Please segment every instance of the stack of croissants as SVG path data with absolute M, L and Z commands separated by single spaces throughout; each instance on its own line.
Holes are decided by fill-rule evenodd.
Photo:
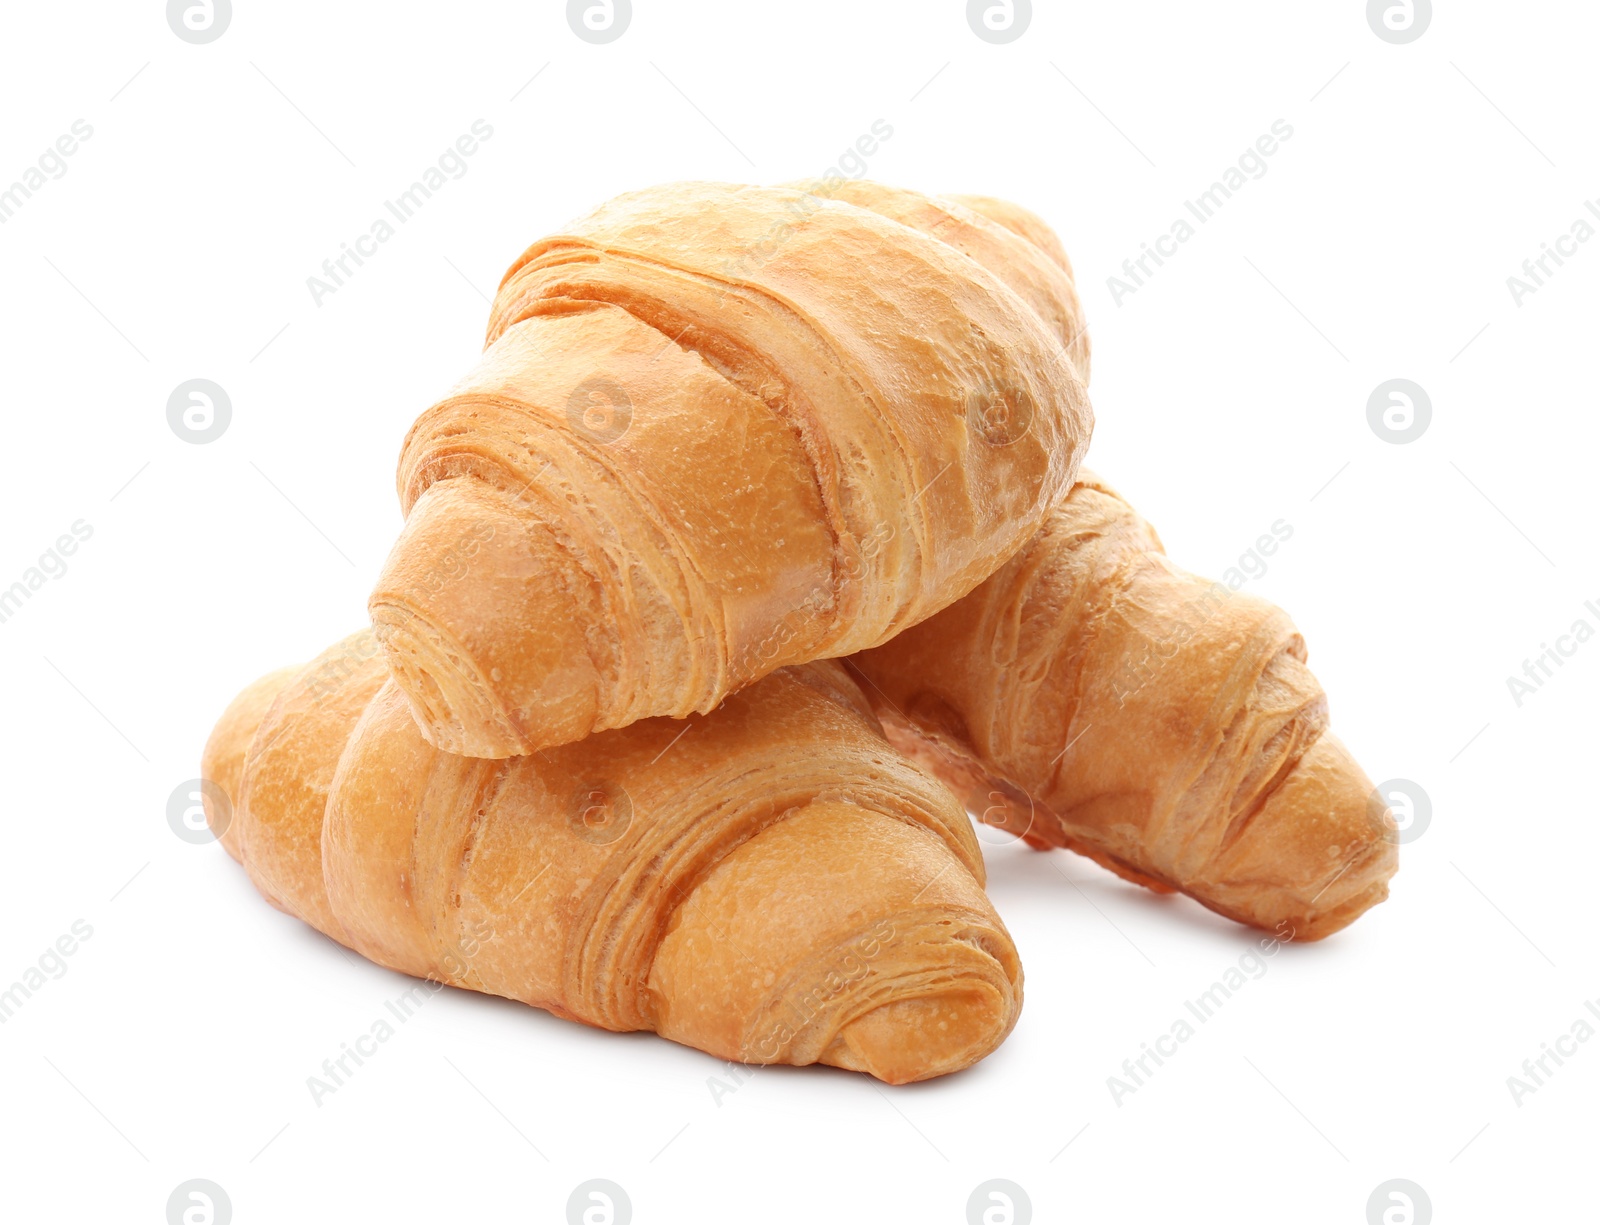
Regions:
M 973 819 L 1042 849 L 1067 847 L 1149 890 L 1184 893 L 1223 916 L 1300 941 L 1324 938 L 1384 898 L 1398 859 L 1394 820 L 1328 724 L 1327 704 L 1293 624 L 1276 606 L 1176 568 L 1150 525 L 1080 462 L 1090 440 L 1089 342 L 1067 255 L 1044 221 L 1009 202 L 833 180 L 819 188 L 680 183 L 624 195 L 526 250 L 501 282 L 477 366 L 411 427 L 397 472 L 405 526 L 370 599 L 371 627 L 242 691 L 215 726 L 202 762 L 211 829 L 269 902 L 378 964 L 614 1031 L 648 1030 L 731 1062 L 833 1065 L 903 1084 L 967 1068 L 998 1047 L 1019 1020 L 1023 974 L 1015 944 L 989 900 Z

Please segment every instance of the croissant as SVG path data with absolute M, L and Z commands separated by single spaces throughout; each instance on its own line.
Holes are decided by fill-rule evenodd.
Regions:
M 988 197 L 956 195 L 933 197 L 864 180 L 847 180 L 832 186 L 828 197 L 864 208 L 920 231 L 964 253 L 1019 295 L 1044 321 L 1062 343 L 1085 386 L 1090 378 L 1090 342 L 1070 263 L 1055 233 L 1036 215 L 1018 205 Z
M 1328 727 L 1327 697 L 1306 665 L 1306 644 L 1283 611 L 1261 600 L 1184 572 L 1167 561 L 1155 531 L 1106 485 L 1087 472 L 1030 543 L 971 595 L 889 643 L 853 658 L 894 744 L 944 778 L 984 821 L 1023 836 L 1034 846 L 1070 847 L 1132 881 L 1162 892 L 1180 891 L 1229 918 L 1310 941 L 1337 931 L 1384 898 L 1397 864 L 1396 826 L 1366 776 Z
M 651 716 L 710 712 L 726 695 L 782 666 L 849 654 L 885 641 L 965 594 L 1038 530 L 1047 508 L 1069 489 L 1093 422 L 1074 356 L 1088 359 L 1066 268 L 977 210 L 877 188 L 863 207 L 790 189 L 685 183 L 624 195 L 528 250 L 506 275 L 493 306 L 486 351 L 467 379 L 416 421 L 404 444 L 397 480 L 406 524 L 370 598 L 370 614 L 397 681 L 429 743 L 458 754 L 494 758 L 529 753 Z
M 272 674 L 243 691 L 219 722 L 204 753 L 203 773 L 234 799 L 230 810 L 206 797 L 211 825 L 268 901 L 377 963 L 414 976 L 515 999 L 606 1030 L 649 1030 L 731 1061 L 843 1066 L 898 1085 L 967 1067 L 995 1048 L 1017 1021 L 1023 978 L 1014 945 L 982 890 L 984 868 L 969 821 L 944 786 L 893 752 L 855 683 L 832 661 L 783 669 L 734 695 L 716 713 L 684 722 L 653 718 L 529 757 L 494 761 L 451 756 L 425 742 L 369 630 L 338 644 L 305 668 Z

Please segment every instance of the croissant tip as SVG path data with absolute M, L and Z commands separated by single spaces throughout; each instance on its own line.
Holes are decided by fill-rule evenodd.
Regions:
M 943 1076 L 972 1066 L 997 1048 L 1016 1023 L 1017 1008 L 1014 991 L 1000 991 L 985 983 L 886 1003 L 844 1025 L 826 1062 L 864 1072 L 887 1084 L 900 1085 Z
M 435 748 L 458 756 L 497 759 L 526 755 L 537 748 L 520 735 L 505 713 L 496 709 L 486 687 L 469 674 L 459 652 L 451 650 L 440 634 L 417 614 L 398 605 L 374 601 L 370 608 L 375 632 L 387 656 L 390 668 L 403 689 L 422 737 Z
M 603 727 L 599 676 L 587 630 L 599 613 L 584 593 L 591 590 L 586 574 L 543 521 L 527 513 L 515 497 L 475 477 L 438 480 L 415 503 L 369 601 L 369 615 L 394 673 L 429 744 L 458 756 L 501 759 L 579 740 Z M 469 558 L 475 582 L 463 578 Z
M 1318 942 L 1345 929 L 1369 910 L 1387 900 L 1389 895 L 1389 881 L 1397 865 L 1392 851 L 1386 856 L 1379 856 L 1379 860 L 1386 858 L 1387 864 L 1377 864 L 1358 875 L 1369 878 L 1376 870 L 1378 878 L 1359 888 L 1330 907 L 1313 913 L 1307 917 L 1290 922 L 1294 932 L 1292 939 L 1298 943 Z

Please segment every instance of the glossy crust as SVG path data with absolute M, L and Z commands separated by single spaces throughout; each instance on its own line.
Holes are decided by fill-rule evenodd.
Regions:
M 854 658 L 894 742 L 945 778 L 974 812 L 1040 846 L 1068 846 L 1138 883 L 1163 891 L 1179 890 L 1230 918 L 1309 941 L 1337 931 L 1384 898 L 1398 861 L 1394 822 L 1363 772 L 1328 729 L 1327 698 L 1307 667 L 1304 641 L 1280 608 L 1179 570 L 1166 559 L 1153 529 L 1109 488 L 1087 473 L 1032 543 L 965 599 L 890 643 Z
M 1023 983 L 1015 948 L 982 890 L 982 862 L 968 819 L 945 788 L 890 748 L 860 691 L 835 662 L 784 669 L 734 696 L 714 714 L 683 721 L 652 719 L 530 757 L 493 761 L 450 756 L 424 741 L 368 630 L 296 672 L 274 674 L 246 690 L 220 721 L 204 755 L 205 778 L 236 781 L 228 841 L 267 900 L 382 965 L 424 978 L 500 995 L 608 1030 L 650 1030 L 726 1059 L 757 1063 L 832 1063 L 899 1084 L 962 1069 L 995 1049 L 1016 1022 Z
M 710 711 L 727 694 L 784 665 L 846 654 L 883 642 L 965 594 L 1030 537 L 1071 482 L 1093 424 L 1085 391 L 1062 338 L 1077 310 L 1069 277 L 981 214 L 882 190 L 869 208 L 786 189 L 684 182 L 622 196 L 527 250 L 500 286 L 481 363 L 448 397 L 421 416 L 406 439 L 397 480 L 408 521 L 373 594 L 370 610 L 396 676 L 431 744 L 482 758 L 529 752 L 654 715 Z M 929 209 L 954 216 L 953 244 L 926 233 Z

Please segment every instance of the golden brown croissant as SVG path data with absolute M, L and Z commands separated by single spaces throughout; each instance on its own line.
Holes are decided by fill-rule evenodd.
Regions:
M 1019 206 L 986 197 L 960 195 L 933 197 L 864 180 L 848 180 L 832 185 L 827 196 L 864 208 L 927 234 L 967 255 L 1019 295 L 1046 323 L 1063 344 L 1085 385 L 1090 379 L 1090 342 L 1070 265 L 1058 238 L 1040 218 Z
M 1222 915 L 1269 929 L 1290 925 L 1296 940 L 1315 940 L 1342 928 L 1384 897 L 1398 861 L 1393 822 L 1365 774 L 1328 729 L 1326 696 L 1306 665 L 1305 643 L 1280 608 L 1179 570 L 1166 559 L 1154 530 L 1108 487 L 1086 473 L 1033 541 L 972 594 L 891 642 L 854 658 L 893 742 L 946 779 L 974 812 L 1040 846 L 1069 846 L 1125 877 L 1161 891 L 1181 890 Z
M 1036 247 L 1070 277 L 1074 275 L 1064 247 L 1052 228 L 1033 212 L 1006 200 L 979 195 L 955 194 L 946 198 L 956 201 L 996 222 Z
M 1086 356 L 1075 306 L 1066 272 L 981 213 L 950 204 L 958 246 L 883 214 L 928 217 L 936 206 L 881 188 L 871 209 L 786 189 L 686 183 L 625 195 L 528 250 L 506 276 L 493 307 L 487 348 L 474 372 L 411 428 L 397 477 L 407 523 L 371 598 L 370 611 L 397 680 L 431 744 L 469 756 L 506 757 L 654 716 L 711 711 L 726 694 L 784 665 L 846 654 L 884 641 L 966 593 L 1036 531 L 1047 508 L 1068 490 L 1092 424 L 1087 398 L 1064 343 Z
M 856 686 L 836 662 L 786 668 L 731 697 L 716 713 L 684 722 L 653 718 L 534 756 L 496 761 L 450 756 L 423 740 L 369 630 L 338 644 L 304 669 L 263 677 L 235 700 L 206 746 L 203 773 L 236 798 L 230 821 L 208 806 L 213 828 L 269 901 L 378 963 L 409 974 L 514 999 L 608 1030 L 648 1030 L 727 1059 L 754 1063 L 835 1064 L 899 1084 L 964 1068 L 994 1049 L 1016 1022 L 1023 982 L 1014 945 L 982 891 L 983 865 L 968 819 L 943 786 L 893 752 Z

